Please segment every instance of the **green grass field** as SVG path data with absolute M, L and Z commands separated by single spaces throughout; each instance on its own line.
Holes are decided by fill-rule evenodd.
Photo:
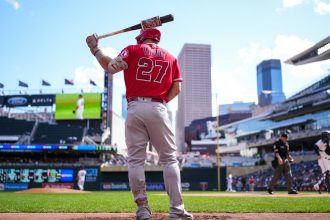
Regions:
M 92 212 L 135 212 L 135 206 L 130 192 L 95 192 L 83 194 L 24 194 L 9 192 L 0 192 L 0 212 L 4 213 L 7 212 L 79 212 L 83 213 Z M 184 199 L 186 208 L 192 212 L 221 213 L 261 213 L 265 212 L 298 213 L 321 213 L 330 212 L 330 196 L 316 197 L 277 197 L 273 196 L 265 197 L 207 197 L 205 192 L 205 196 L 195 197 L 186 196 L 190 193 L 184 193 Z M 148 192 L 150 205 L 153 212 L 167 212 L 169 204 L 168 197 L 163 195 L 163 192 Z
M 55 119 L 57 120 L 61 120 L 76 119 L 76 116 L 72 111 L 76 109 L 76 103 L 78 98 L 78 94 L 57 94 L 56 97 L 56 106 Z M 83 93 L 84 101 L 84 111 L 83 115 L 85 119 L 98 119 L 100 118 L 101 110 L 101 98 L 100 94 L 94 93 L 85 93 L 84 95 Z

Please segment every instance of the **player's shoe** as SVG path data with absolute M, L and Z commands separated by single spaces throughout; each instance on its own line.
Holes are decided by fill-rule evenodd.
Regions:
M 295 190 L 291 190 L 293 191 L 288 192 L 288 194 L 297 194 L 299 193 Z
M 267 191 L 269 194 L 273 194 L 273 190 L 269 189 L 267 189 Z
M 150 220 L 151 212 L 149 207 L 142 207 L 140 208 L 139 208 L 136 214 L 136 220 Z
M 193 215 L 189 213 L 185 210 L 184 210 L 179 213 L 175 212 L 175 213 L 173 212 L 169 214 L 169 219 L 172 220 L 193 220 Z

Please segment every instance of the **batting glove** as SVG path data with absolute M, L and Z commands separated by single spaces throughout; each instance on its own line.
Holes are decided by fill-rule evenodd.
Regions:
M 86 38 L 86 42 L 88 46 L 90 49 L 91 53 L 95 56 L 95 55 L 100 49 L 98 47 L 98 35 L 94 33 L 94 34 L 89 36 Z

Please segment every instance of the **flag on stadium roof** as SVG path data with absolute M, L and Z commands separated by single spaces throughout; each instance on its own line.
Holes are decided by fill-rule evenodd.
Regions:
M 28 88 L 28 84 L 23 82 L 19 80 L 19 85 L 17 86 L 21 87 L 25 87 Z
M 74 81 L 72 80 L 65 79 L 65 85 L 74 85 Z
M 97 86 L 95 82 L 92 80 L 90 80 L 90 84 L 94 86 Z
M 42 80 L 42 86 L 50 86 L 52 85 L 48 82 L 44 80 Z
M 0 83 L 0 88 L 4 88 L 4 84 Z

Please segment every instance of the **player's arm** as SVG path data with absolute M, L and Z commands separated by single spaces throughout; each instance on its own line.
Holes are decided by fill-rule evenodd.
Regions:
M 177 60 L 175 59 L 173 63 L 173 69 L 172 74 L 173 80 L 171 88 L 169 90 L 168 95 L 167 93 L 168 101 L 169 101 L 175 98 L 181 91 L 181 87 L 182 79 L 179 66 Z
M 173 83 L 168 93 L 167 98 L 168 96 L 168 101 L 171 101 L 173 99 L 180 93 L 181 89 L 181 81 L 177 81 L 173 82 Z
M 295 161 L 294 160 L 292 156 L 290 155 L 289 150 L 289 145 L 287 145 L 287 152 L 288 160 L 291 162 Z
M 127 63 L 119 56 L 114 59 L 108 56 L 104 55 L 102 51 L 98 47 L 98 36 L 95 34 L 91 35 L 86 38 L 86 42 L 91 52 L 95 57 L 104 70 L 109 73 L 114 74 L 123 70 L 127 69 L 128 67 Z
M 317 155 L 317 159 L 321 159 L 319 148 L 317 144 L 314 145 L 314 150 Z
M 289 154 L 288 155 L 288 159 L 290 162 L 294 162 L 294 161 L 293 157 Z
M 280 155 L 279 156 L 279 152 L 277 144 L 274 145 L 274 149 L 275 157 L 276 157 L 279 164 L 282 165 L 283 163 L 283 161 Z
M 279 164 L 283 164 L 283 161 L 278 152 L 276 152 L 275 155 L 278 160 Z

